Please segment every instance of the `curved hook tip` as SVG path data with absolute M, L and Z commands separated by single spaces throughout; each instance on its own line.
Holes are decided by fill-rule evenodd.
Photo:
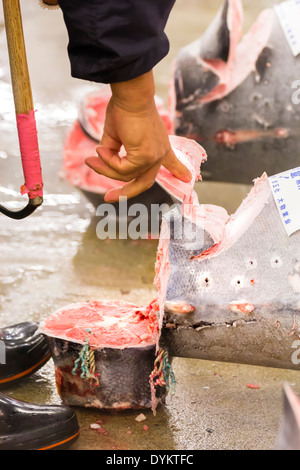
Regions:
M 22 209 L 17 211 L 13 211 L 6 208 L 4 206 L 0 205 L 0 213 L 1 213 L 12 219 L 19 220 L 23 219 L 29 216 L 40 206 L 41 206 L 43 202 L 43 198 L 39 197 L 37 197 L 33 199 L 30 199 L 26 207 Z

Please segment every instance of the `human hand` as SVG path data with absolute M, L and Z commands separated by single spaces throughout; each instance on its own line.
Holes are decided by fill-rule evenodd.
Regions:
M 134 197 L 151 188 L 155 181 L 158 171 L 162 165 L 181 180 L 187 182 L 191 181 L 191 175 L 189 171 L 176 157 L 171 147 L 165 126 L 157 110 L 154 98 L 155 94 L 153 74 L 149 73 L 129 81 L 111 85 L 112 95 L 107 108 L 103 134 L 100 145 L 96 150 L 99 157 L 90 157 L 86 159 L 86 164 L 96 172 L 113 179 L 127 183 L 121 187 L 111 190 L 105 195 L 105 202 L 117 202 L 123 196 L 130 198 Z M 123 157 L 119 157 L 119 152 L 123 145 L 127 154 Z

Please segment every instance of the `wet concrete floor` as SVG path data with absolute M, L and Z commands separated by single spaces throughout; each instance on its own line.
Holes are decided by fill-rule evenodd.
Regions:
M 94 209 L 78 191 L 67 184 L 59 177 L 64 137 L 77 116 L 77 108 L 82 96 L 99 86 L 71 78 L 66 50 L 67 38 L 60 11 L 50 11 L 39 8 L 37 1 L 21 0 L 23 19 L 37 120 L 45 186 L 45 201 L 42 209 L 26 220 L 14 221 L 1 216 L 0 223 L 0 328 L 24 321 L 39 321 L 60 307 L 72 302 L 96 299 L 121 299 L 144 305 L 154 298 L 155 290 L 153 286 L 154 266 L 157 245 L 155 241 L 118 241 L 102 242 L 96 237 Z M 173 365 L 177 384 L 175 394 L 168 396 L 166 406 L 159 408 L 155 418 L 150 410 L 145 412 L 146 420 L 143 424 L 135 422 L 136 410 L 113 415 L 90 409 L 76 409 L 81 429 L 80 437 L 69 449 L 191 450 L 206 449 L 273 449 L 282 412 L 282 384 L 288 381 L 300 395 L 300 378 L 298 372 L 285 370 L 175 358 Z M 24 201 L 19 195 L 19 188 L 23 181 L 19 153 L 4 31 L 0 25 L 0 200 L 13 208 L 24 206 Z M 156 68 L 157 94 L 166 100 L 172 61 L 180 47 L 197 38 L 212 19 L 220 1 L 178 0 L 170 18 L 167 31 L 171 41 L 170 55 Z M 39 372 L 19 384 L 6 389 L 6 393 L 16 398 L 36 403 L 61 404 L 56 390 L 53 364 L 51 359 Z M 222 205 L 230 212 L 234 211 L 248 192 L 248 187 L 223 184 L 204 183 L 196 188 L 202 202 Z M 262 7 L 273 5 L 272 1 L 256 1 L 244 0 L 246 28 L 250 25 Z M 90 424 L 100 419 L 109 435 L 103 435 L 89 428 Z M 259 384 L 260 390 L 247 389 L 247 383 Z M 145 423 L 149 431 L 142 430 Z

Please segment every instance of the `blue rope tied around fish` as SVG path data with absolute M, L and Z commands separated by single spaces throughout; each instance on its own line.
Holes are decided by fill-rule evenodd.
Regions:
M 75 362 L 75 364 L 71 374 L 76 375 L 77 370 L 80 369 L 81 373 L 80 377 L 83 379 L 91 379 L 95 380 L 96 384 L 99 385 L 99 381 L 95 374 L 95 358 L 94 351 L 90 348 L 87 338 L 84 344 L 79 353 L 79 357 Z M 92 331 L 88 329 L 86 330 L 89 334 Z
M 154 364 L 154 368 L 152 374 L 151 372 L 150 381 L 152 390 L 156 389 L 158 386 L 162 387 L 166 387 L 168 391 L 171 390 L 172 394 L 175 390 L 176 382 L 174 373 L 171 365 L 169 361 L 169 356 L 166 350 L 161 349 L 158 353 Z
M 163 357 L 163 369 L 164 373 L 165 381 L 167 385 L 167 390 L 171 390 L 172 393 L 176 392 L 175 391 L 176 382 L 174 373 L 171 365 L 169 361 L 169 356 L 167 351 L 165 351 Z

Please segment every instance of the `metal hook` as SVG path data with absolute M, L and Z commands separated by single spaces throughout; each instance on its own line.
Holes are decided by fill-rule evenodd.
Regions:
M 31 215 L 38 207 L 42 205 L 43 201 L 43 197 L 35 197 L 37 198 L 30 199 L 26 207 L 20 210 L 14 211 L 8 209 L 1 205 L 0 206 L 0 213 L 4 214 L 10 218 L 17 220 L 20 220 L 25 218 Z

